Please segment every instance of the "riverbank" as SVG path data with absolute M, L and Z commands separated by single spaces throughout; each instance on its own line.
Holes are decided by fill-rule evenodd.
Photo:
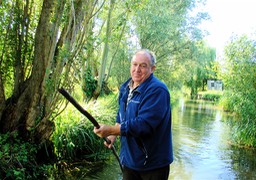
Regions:
M 223 91 L 200 91 L 199 93 L 198 91 L 196 98 L 197 96 L 197 99 L 207 100 L 212 101 L 219 101 L 223 94 Z

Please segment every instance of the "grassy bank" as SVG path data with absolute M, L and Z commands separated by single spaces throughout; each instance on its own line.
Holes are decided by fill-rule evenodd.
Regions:
M 55 124 L 56 127 L 52 137 L 53 143 L 54 141 L 55 151 L 59 160 L 66 161 L 82 160 L 95 161 L 103 160 L 108 158 L 110 151 L 103 146 L 103 140 L 97 136 L 93 132 L 93 126 L 91 122 L 74 107 L 70 103 L 63 113 L 56 119 Z M 88 103 L 82 103 L 82 105 L 99 123 L 103 123 L 114 124 L 115 120 L 117 105 L 116 99 L 118 95 L 114 94 L 102 97 L 100 97 L 97 101 L 93 101 Z
M 197 98 L 200 99 L 212 101 L 219 101 L 221 98 L 223 94 L 223 91 L 200 91 L 199 93 L 198 91 Z

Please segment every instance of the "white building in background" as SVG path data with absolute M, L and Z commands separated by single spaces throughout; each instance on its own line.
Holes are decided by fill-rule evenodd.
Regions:
M 223 84 L 221 80 L 207 80 L 207 86 L 208 90 L 217 90 L 222 91 L 223 89 Z

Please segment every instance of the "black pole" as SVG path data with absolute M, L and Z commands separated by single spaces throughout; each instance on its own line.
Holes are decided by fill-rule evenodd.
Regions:
M 60 88 L 58 91 L 71 103 L 84 115 L 88 118 L 91 123 L 97 128 L 100 128 L 100 125 L 99 124 L 93 116 L 88 112 L 79 104 L 78 103 L 64 88 Z M 120 160 L 118 156 L 115 148 L 113 144 L 111 147 L 111 149 L 114 155 L 118 161 L 118 162 L 120 166 L 121 170 L 123 170 Z M 106 137 L 102 139 L 106 142 L 109 144 L 112 142 Z

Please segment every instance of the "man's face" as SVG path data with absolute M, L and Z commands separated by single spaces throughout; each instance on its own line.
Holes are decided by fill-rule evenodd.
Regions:
M 146 80 L 154 70 L 155 68 L 155 66 L 152 66 L 150 63 L 150 55 L 144 52 L 137 52 L 133 58 L 131 62 L 131 64 L 130 73 L 133 81 L 136 86 L 140 84 Z

